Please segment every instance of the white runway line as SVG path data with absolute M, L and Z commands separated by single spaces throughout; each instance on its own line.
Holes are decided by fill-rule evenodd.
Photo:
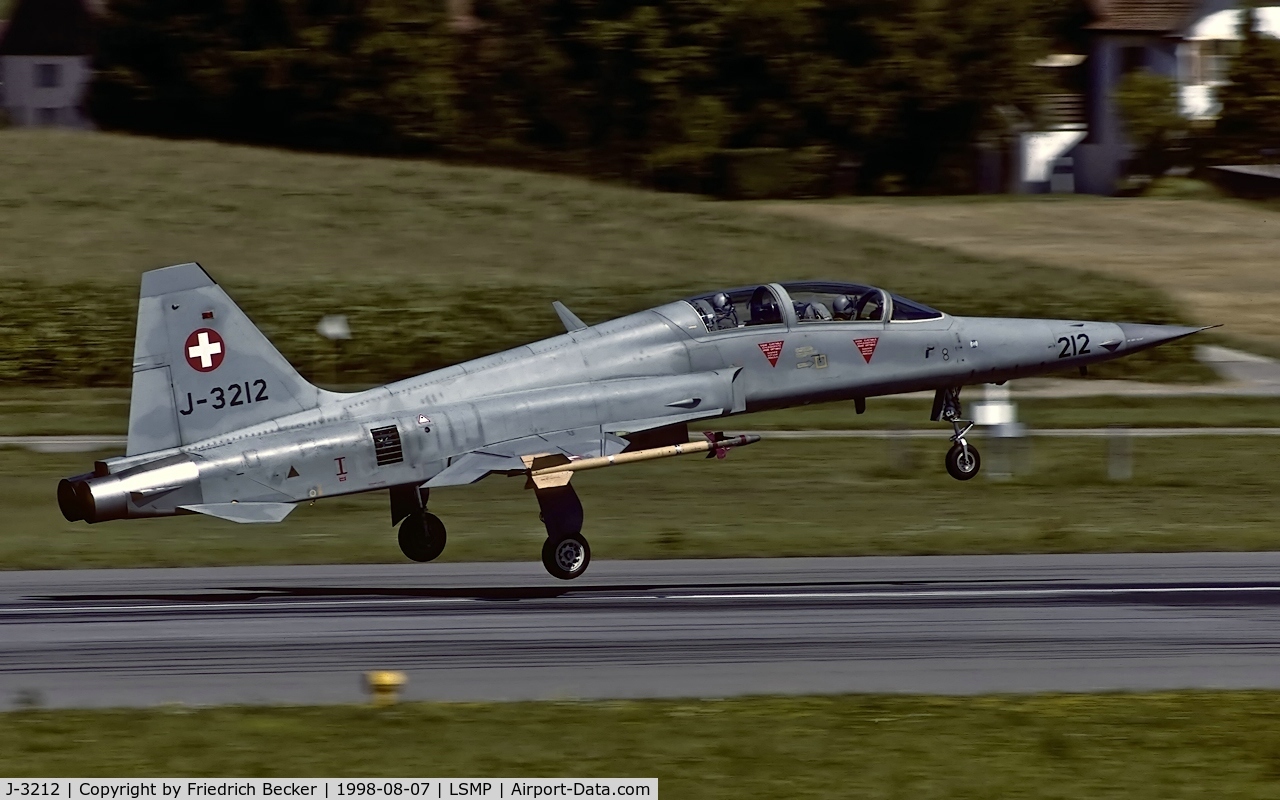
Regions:
M 1187 594 L 1241 592 L 1280 592 L 1280 585 L 1273 586 L 1151 587 L 1124 588 L 1120 587 L 1033 589 L 971 590 L 909 590 L 898 592 L 861 592 L 727 593 L 684 595 L 667 595 L 669 599 L 716 600 L 785 599 L 946 599 L 969 598 L 1021 598 L 1071 596 L 1108 596 L 1138 594 Z

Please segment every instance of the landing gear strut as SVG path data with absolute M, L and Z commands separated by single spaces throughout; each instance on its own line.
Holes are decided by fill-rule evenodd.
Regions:
M 536 494 L 541 512 L 540 517 L 547 531 L 547 538 L 542 548 L 542 561 L 549 574 L 561 580 L 571 580 L 580 576 L 585 572 L 590 562 L 591 554 L 589 543 L 581 532 L 584 517 L 582 507 L 574 489 L 567 484 L 561 486 L 538 488 Z
M 950 438 L 952 445 L 945 458 L 946 469 L 951 476 L 958 480 L 968 480 L 977 475 L 980 469 L 981 460 L 977 449 L 966 441 L 966 436 L 974 425 L 973 421 L 961 419 L 960 386 L 936 391 L 931 420 L 951 422 L 953 429 L 953 434 Z

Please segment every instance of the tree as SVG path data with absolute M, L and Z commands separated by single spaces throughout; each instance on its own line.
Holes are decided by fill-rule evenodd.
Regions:
M 1135 171 L 1155 178 L 1161 176 L 1178 161 L 1178 151 L 1183 148 L 1189 129 L 1189 121 L 1179 113 L 1176 81 L 1143 69 L 1127 75 L 1116 87 L 1114 99 L 1129 138 L 1136 151 Z
M 569 170 L 700 191 L 723 191 L 736 180 L 726 173 L 752 173 L 753 192 L 812 192 L 829 179 L 835 163 L 859 164 L 862 190 L 891 185 L 918 192 L 972 190 L 979 137 L 1005 128 L 997 107 L 1032 108 L 1041 89 L 1033 65 L 1062 21 L 1051 0 L 538 0 L 474 0 L 468 26 L 450 28 L 443 0 L 112 0 L 101 30 L 91 107 L 100 125 L 162 134 L 200 136 L 313 148 L 375 152 L 430 152 L 480 161 Z
M 1221 89 L 1219 94 L 1222 110 L 1214 131 L 1216 143 L 1215 154 L 1221 160 L 1254 163 L 1264 160 L 1275 162 L 1280 144 L 1280 41 L 1258 32 L 1253 11 L 1244 18 L 1240 53 L 1232 62 L 1229 73 L 1229 84 Z

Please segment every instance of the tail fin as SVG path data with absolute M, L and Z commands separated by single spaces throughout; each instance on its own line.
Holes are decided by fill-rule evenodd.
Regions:
M 326 393 L 304 380 L 205 271 L 195 262 L 143 273 L 135 345 L 127 455 L 134 455 L 188 444 L 287 414 L 317 407 Z

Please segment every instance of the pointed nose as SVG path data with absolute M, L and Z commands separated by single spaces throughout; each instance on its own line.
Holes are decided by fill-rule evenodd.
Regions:
M 1215 326 L 1198 327 L 1129 323 L 1117 323 L 1124 337 L 1123 350 L 1130 352 L 1150 348 L 1194 334 Z

